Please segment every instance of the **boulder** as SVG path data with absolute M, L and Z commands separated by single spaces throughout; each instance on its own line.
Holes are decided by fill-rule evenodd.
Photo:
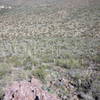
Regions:
M 5 93 L 4 100 L 60 100 L 54 95 L 50 94 L 46 91 L 42 90 L 41 87 L 42 86 L 41 82 L 34 78 L 29 82 L 27 81 L 15 82 L 9 86 L 7 86 L 6 90 L 5 88 Z

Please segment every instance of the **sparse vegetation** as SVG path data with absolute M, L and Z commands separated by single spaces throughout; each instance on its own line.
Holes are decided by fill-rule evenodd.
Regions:
M 4 91 L 0 88 L 0 99 L 3 100 Z
M 100 7 L 96 5 L 94 6 L 89 6 L 75 7 L 74 9 L 70 8 L 67 8 L 64 3 L 66 1 L 59 1 L 55 4 L 56 3 L 52 1 L 52 2 L 44 4 L 34 5 L 33 7 L 33 5 L 14 6 L 13 9 L 9 10 L 4 10 L 0 12 L 0 88 L 5 86 L 7 82 L 8 83 L 12 81 L 16 81 L 27 79 L 31 76 L 35 76 L 43 82 L 47 81 L 47 85 L 48 85 L 49 81 L 55 81 L 57 77 L 58 78 L 61 77 L 62 78 L 66 76 L 66 73 L 71 73 L 71 75 L 75 77 L 77 80 L 83 78 L 82 75 L 86 78 L 87 74 L 85 73 L 86 69 L 91 66 L 90 62 L 92 61 L 94 67 L 94 65 L 99 68 L 100 64 L 99 44 L 100 40 Z M 62 87 L 59 88 L 60 94 L 58 92 L 58 95 L 64 95 L 69 92 L 68 91 Z M 53 88 L 47 86 L 47 89 L 51 90 Z M 1 88 L 0 90 L 0 96 L 2 95 Z M 49 77 L 48 79 L 46 78 Z
M 1 63 L 0 66 L 0 80 L 3 76 L 4 78 L 4 74 L 5 76 L 8 72 L 9 74 L 10 69 L 8 64 L 4 63 Z
M 47 74 L 46 70 L 47 66 L 44 66 L 40 67 L 36 69 L 31 73 L 38 78 L 43 82 L 47 81 L 46 80 L 46 76 Z
M 82 67 L 82 66 L 78 59 L 70 58 L 66 59 L 59 59 L 56 61 L 56 65 L 59 66 L 66 68 L 75 68 L 80 67 L 78 68 Z

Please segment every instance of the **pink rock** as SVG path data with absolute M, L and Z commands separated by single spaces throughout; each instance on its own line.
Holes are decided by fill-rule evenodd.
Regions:
M 56 96 L 52 95 L 45 91 L 41 89 L 41 88 L 42 85 L 40 81 L 34 78 L 33 78 L 31 82 L 24 81 L 18 82 L 14 82 L 12 85 L 8 86 L 8 87 L 5 92 L 4 100 L 59 100 Z

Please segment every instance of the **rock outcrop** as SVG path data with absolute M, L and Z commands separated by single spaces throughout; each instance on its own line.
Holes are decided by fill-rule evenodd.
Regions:
M 9 86 L 7 88 L 5 92 L 4 100 L 59 100 L 56 96 L 52 95 L 45 91 L 41 89 L 42 84 L 41 83 L 41 82 L 34 78 L 29 82 L 27 81 L 15 82 Z

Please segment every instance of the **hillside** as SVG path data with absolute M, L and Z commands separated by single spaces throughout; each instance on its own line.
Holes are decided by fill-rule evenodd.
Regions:
M 100 100 L 100 4 L 100 0 L 0 0 L 0 6 L 4 6 L 0 11 L 0 100 L 4 100 L 3 99 L 5 88 L 7 86 L 15 81 L 19 82 L 24 80 L 29 81 L 34 76 L 42 82 L 42 89 L 52 94 L 56 94 L 61 100 L 72 100 L 74 94 L 77 99 L 74 100 Z M 11 7 L 11 9 L 8 8 Z

